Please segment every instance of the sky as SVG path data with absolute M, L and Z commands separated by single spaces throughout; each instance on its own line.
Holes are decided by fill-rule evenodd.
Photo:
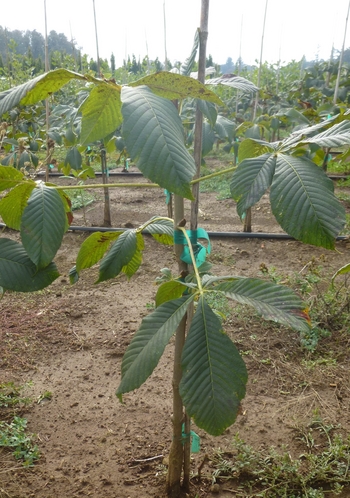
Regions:
M 47 30 L 65 33 L 68 39 L 74 38 L 83 52 L 96 59 L 96 42 L 94 18 L 94 4 L 96 13 L 99 53 L 100 57 L 109 61 L 113 51 L 117 68 L 128 55 L 135 54 L 137 59 L 148 55 L 150 59 L 165 60 L 165 45 L 168 59 L 172 62 L 183 61 L 190 55 L 196 30 L 200 23 L 201 0 L 46 0 Z M 272 63 L 300 60 L 304 55 L 307 60 L 321 59 L 328 60 L 333 46 L 340 51 L 343 43 L 349 0 L 334 0 L 330 3 L 319 0 L 268 0 L 263 48 L 263 60 Z M 210 0 L 207 54 L 211 54 L 215 63 L 224 64 L 229 56 L 235 61 L 241 56 L 244 63 L 251 64 L 260 59 L 261 44 L 266 0 Z M 0 10 L 0 25 L 11 30 L 35 30 L 45 34 L 44 0 L 1 0 L 4 4 Z M 350 26 L 346 34 L 345 48 L 350 47 Z M 164 10 L 165 8 L 166 40 L 164 36 Z

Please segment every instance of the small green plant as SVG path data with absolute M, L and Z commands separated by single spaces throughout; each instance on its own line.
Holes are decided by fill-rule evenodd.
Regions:
M 0 408 L 19 407 L 29 403 L 30 399 L 26 397 L 21 397 L 21 392 L 25 386 L 16 386 L 12 381 L 7 383 L 0 383 Z
M 313 257 L 299 273 L 294 273 L 289 275 L 285 275 L 272 267 L 267 268 L 264 264 L 261 265 L 260 270 L 264 276 L 274 283 L 288 285 L 302 295 L 310 315 L 312 326 L 308 331 L 301 333 L 301 344 L 303 348 L 311 352 L 315 351 L 321 339 L 329 336 L 336 331 L 344 331 L 349 330 L 350 324 L 350 280 L 346 275 L 341 282 L 331 283 L 331 279 L 325 272 L 324 268 L 318 264 L 318 263 Z
M 230 187 L 231 174 L 227 173 L 228 174 L 222 174 L 221 176 L 217 176 L 201 182 L 200 189 L 201 193 L 213 192 L 217 192 L 217 200 L 222 200 L 231 198 Z M 208 174 L 208 175 L 212 172 L 207 170 L 207 173 L 205 169 L 202 169 L 203 174 Z
M 324 424 L 320 419 L 315 419 L 305 428 L 295 427 L 299 439 L 305 447 L 305 452 L 296 458 L 292 457 L 286 447 L 281 454 L 273 446 L 267 450 L 256 450 L 241 439 L 236 435 L 233 442 L 233 453 L 226 453 L 219 450 L 214 454 L 213 461 L 216 468 L 212 475 L 212 481 L 235 480 L 238 484 L 237 496 L 257 496 L 267 498 L 283 497 L 294 498 L 323 498 L 331 492 L 338 495 L 350 482 L 349 466 L 350 462 L 350 438 L 345 439 L 338 433 L 333 434 L 334 426 Z M 324 448 L 321 452 L 320 447 Z
M 52 398 L 52 392 L 48 391 L 45 391 L 44 393 L 40 395 L 37 399 L 37 403 L 39 404 L 42 402 L 40 401 L 46 400 L 50 401 Z
M 228 317 L 232 313 L 232 309 L 230 306 L 229 302 L 225 296 L 218 292 L 213 292 L 207 296 L 207 300 L 208 304 L 212 307 L 212 309 L 222 322 Z
M 35 461 L 39 459 L 39 451 L 37 446 L 33 442 L 33 434 L 26 434 L 27 421 L 26 419 L 15 416 L 12 422 L 8 423 L 4 422 L 0 422 L 0 446 L 14 450 L 13 451 L 13 456 L 19 460 L 23 460 L 23 464 L 25 467 L 29 467 L 33 466 Z

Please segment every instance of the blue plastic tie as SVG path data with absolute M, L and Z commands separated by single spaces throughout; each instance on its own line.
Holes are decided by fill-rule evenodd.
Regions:
M 205 262 L 207 253 L 210 254 L 211 250 L 211 246 L 209 237 L 206 231 L 202 228 L 197 228 L 199 229 L 193 231 L 189 230 L 186 231 L 191 242 L 192 248 L 194 253 L 196 265 L 199 266 L 204 262 Z M 187 240 L 184 235 L 181 231 L 175 230 L 174 235 L 174 244 L 184 245 L 184 249 L 180 259 L 188 264 L 192 264 L 191 255 L 187 244 Z M 204 239 L 208 242 L 207 246 L 203 246 L 202 244 L 198 242 L 198 239 Z

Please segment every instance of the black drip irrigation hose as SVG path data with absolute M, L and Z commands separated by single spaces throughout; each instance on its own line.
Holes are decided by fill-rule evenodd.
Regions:
M 249 238 L 264 239 L 291 240 L 297 240 L 289 235 L 285 233 L 276 233 L 254 232 L 214 232 L 208 231 L 208 237 L 241 238 L 245 239 Z M 82 226 L 70 226 L 69 231 L 73 232 L 77 231 L 90 232 L 116 232 L 125 231 L 129 228 L 122 227 L 118 228 L 114 227 L 94 227 Z M 338 241 L 348 240 L 350 236 L 337 236 L 336 239 Z M 0 228 L 7 228 L 6 224 L 0 223 Z M 145 231 L 144 232 L 147 236 L 152 234 Z
M 207 231 L 209 237 L 246 238 L 268 239 L 289 240 L 297 240 L 290 235 L 283 233 L 275 233 L 253 232 L 213 232 Z M 97 232 L 120 231 L 124 231 L 128 228 L 94 227 L 74 226 L 70 226 L 69 230 L 74 232 L 75 231 Z M 350 237 L 346 236 L 338 236 L 336 239 L 337 241 L 346 240 Z

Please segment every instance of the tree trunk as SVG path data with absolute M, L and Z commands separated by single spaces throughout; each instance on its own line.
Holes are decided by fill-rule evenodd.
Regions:
M 111 227 L 112 226 L 111 219 L 110 202 L 109 191 L 108 187 L 106 187 L 102 190 L 104 190 L 104 219 L 103 226 L 107 227 Z M 106 151 L 103 146 L 101 149 L 101 166 L 102 178 L 103 184 L 108 184 L 107 168 Z
M 184 457 L 184 450 L 182 434 L 182 426 L 184 419 L 183 406 L 181 397 L 179 391 L 179 387 L 182 375 L 181 362 L 181 357 L 186 334 L 186 328 L 187 316 L 185 315 L 178 327 L 176 332 L 173 374 L 173 380 L 172 384 L 173 390 L 173 414 L 172 418 L 173 430 L 173 437 L 170 449 L 168 470 L 166 486 L 167 496 L 170 498 L 179 498 L 181 491 L 181 480 Z M 178 226 L 180 222 L 184 219 L 184 201 L 182 197 L 174 194 L 174 209 L 175 213 L 174 222 L 174 227 Z M 183 249 L 183 245 L 179 244 L 175 244 L 174 248 L 178 263 L 180 272 L 187 270 L 187 264 L 180 260 Z

